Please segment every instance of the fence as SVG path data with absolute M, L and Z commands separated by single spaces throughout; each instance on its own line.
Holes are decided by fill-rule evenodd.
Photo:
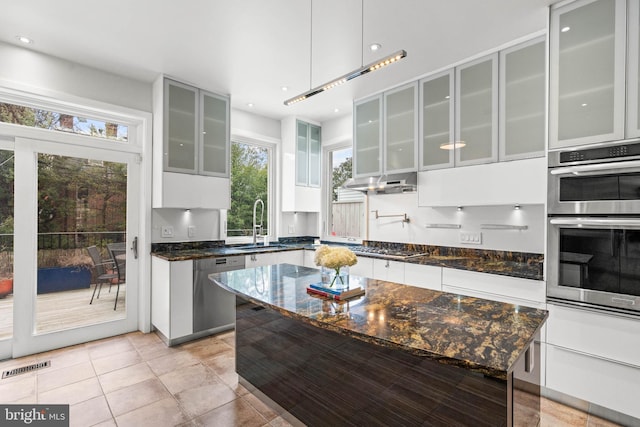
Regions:
M 332 207 L 332 227 L 331 234 L 335 236 L 345 236 L 358 237 L 363 235 L 363 225 L 365 204 L 359 200 L 355 202 L 333 202 Z

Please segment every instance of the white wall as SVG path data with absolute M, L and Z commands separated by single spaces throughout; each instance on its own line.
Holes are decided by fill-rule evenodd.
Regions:
M 323 147 L 346 141 L 351 141 L 353 133 L 352 114 L 348 114 L 322 123 L 322 143 Z
M 250 137 L 276 143 L 281 140 L 280 121 L 261 116 L 242 110 L 232 109 L 230 121 L 232 136 L 241 136 Z
M 457 211 L 455 207 L 432 208 L 428 207 L 418 207 L 418 197 L 416 193 L 373 195 L 369 196 L 369 240 L 401 242 L 484 249 L 505 250 L 539 253 L 544 253 L 545 231 L 545 212 L 544 205 L 525 205 L 519 210 L 514 210 L 512 206 L 476 206 L 464 207 L 462 211 Z M 459 237 L 460 232 L 482 232 L 482 244 L 461 244 Z M 479 228 L 481 224 L 504 224 L 529 226 L 527 230 L 488 230 Z M 395 215 L 407 213 L 410 219 L 409 223 L 402 223 L 400 218 L 382 218 L 376 219 L 373 210 L 378 210 L 380 215 Z M 462 224 L 462 229 L 445 229 L 427 228 L 425 224 Z
M 66 100 L 70 95 L 144 111 L 151 112 L 152 106 L 151 82 L 142 82 L 74 63 L 27 49 L 0 42 L 0 56 L 2 64 L 0 68 L 0 84 L 15 89 L 55 97 L 55 93 L 64 94 Z

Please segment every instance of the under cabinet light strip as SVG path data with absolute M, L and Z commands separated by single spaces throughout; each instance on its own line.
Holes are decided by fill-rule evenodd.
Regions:
M 310 97 L 343 84 L 350 80 L 368 73 L 382 68 L 393 63 L 394 63 L 407 56 L 407 52 L 403 49 L 388 56 L 364 66 L 319 86 L 285 101 L 284 104 L 288 106 L 304 100 Z

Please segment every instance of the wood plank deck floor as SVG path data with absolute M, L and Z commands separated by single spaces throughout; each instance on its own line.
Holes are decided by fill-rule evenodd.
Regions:
M 55 331 L 125 318 L 126 285 L 120 285 L 117 308 L 114 312 L 116 288 L 114 285 L 110 293 L 104 285 L 99 299 L 94 299 L 93 304 L 89 304 L 93 290 L 93 284 L 90 288 L 49 293 L 37 295 L 36 322 L 38 333 Z M 13 295 L 0 299 L 0 339 L 12 336 L 13 330 Z

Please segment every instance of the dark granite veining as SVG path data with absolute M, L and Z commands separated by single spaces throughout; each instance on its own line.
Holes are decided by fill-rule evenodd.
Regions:
M 399 349 L 446 364 L 462 367 L 499 379 L 505 379 L 520 355 L 526 350 L 548 315 L 547 311 L 382 281 L 351 275 L 351 286 L 362 286 L 366 292 L 365 296 L 343 303 L 333 302 L 306 294 L 307 285 L 320 281 L 319 270 L 286 264 L 281 264 L 210 275 L 211 279 L 225 288 L 246 298 L 254 303 L 274 309 L 283 315 L 301 320 L 312 325 L 392 349 Z
M 224 247 L 226 242 L 223 240 L 216 240 L 212 241 L 201 241 L 179 242 L 173 242 L 151 243 L 151 253 L 153 254 L 160 253 L 175 252 L 193 250 L 201 250 Z
M 314 240 L 320 238 L 316 236 L 292 236 L 290 237 L 280 237 L 277 241 L 281 244 L 313 244 Z

